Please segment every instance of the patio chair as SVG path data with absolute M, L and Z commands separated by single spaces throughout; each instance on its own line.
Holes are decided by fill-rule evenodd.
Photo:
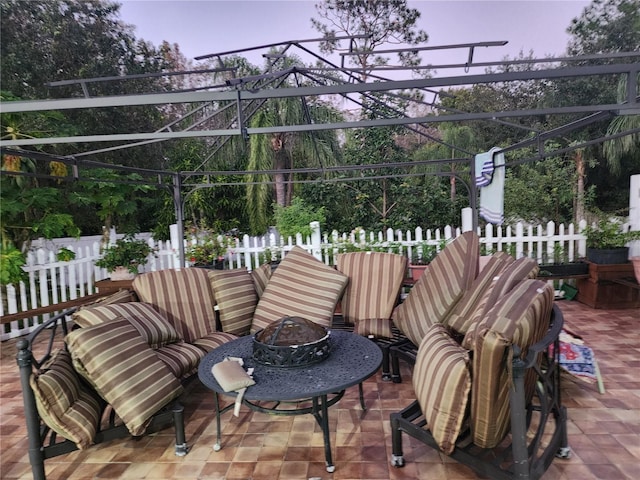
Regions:
M 390 380 L 389 361 L 389 346 L 400 339 L 400 331 L 392 328 L 391 315 L 398 301 L 403 280 L 406 274 L 407 264 L 407 258 L 401 255 L 381 252 L 351 252 L 338 255 L 336 261 L 337 270 L 346 275 L 349 280 L 341 301 L 341 311 L 343 322 L 347 325 L 352 325 L 355 332 L 368 337 L 375 341 L 381 349 L 383 354 L 382 373 L 383 379 Z
M 417 399 L 403 410 L 390 415 L 392 434 L 392 465 L 399 467 L 404 466 L 402 432 L 470 467 L 482 477 L 497 479 L 536 479 L 541 477 L 556 456 L 568 457 L 566 410 L 561 404 L 559 362 L 557 350 L 564 319 L 560 311 L 553 303 L 553 288 L 543 281 L 527 279 L 521 282 L 502 298 L 474 328 L 471 352 L 461 346 L 443 325 L 435 325 L 428 331 L 419 348 L 413 379 Z

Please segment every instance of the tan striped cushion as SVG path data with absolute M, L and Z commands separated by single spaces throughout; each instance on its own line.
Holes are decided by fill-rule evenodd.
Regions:
M 214 308 L 214 299 L 206 269 L 196 268 L 189 268 L 185 269 L 169 269 L 137 275 L 133 282 L 133 287 L 140 300 L 150 304 L 165 318 L 173 325 L 184 340 L 190 343 L 216 330 L 216 318 Z
M 261 265 L 255 269 L 251 272 L 251 276 L 253 281 L 256 293 L 259 299 L 261 297 L 270 279 L 272 274 L 272 269 L 270 263 L 266 263 Z
M 113 407 L 132 435 L 139 435 L 143 434 L 152 416 L 171 401 L 182 393 L 182 385 L 139 335 L 137 330 L 125 320 L 104 323 L 91 327 L 77 329 L 68 334 L 66 340 L 77 372 L 83 372 L 99 394 Z
M 459 302 L 457 302 L 450 316 L 446 321 L 446 325 L 460 334 L 465 334 L 473 324 L 480 319 L 475 313 L 483 311 L 492 289 L 496 284 L 499 275 L 508 265 L 514 261 L 513 257 L 499 251 L 497 254 L 490 256 L 469 289 L 464 292 Z
M 369 319 L 360 319 L 355 321 L 354 328 L 354 332 L 360 335 L 372 338 L 384 338 L 389 339 L 393 337 L 391 321 L 389 318 L 373 318 Z
M 102 297 L 94 301 L 81 306 L 77 311 L 87 308 L 91 308 L 97 306 L 102 306 L 116 304 L 121 303 L 134 302 L 138 300 L 136 294 L 132 290 L 126 289 L 121 289 L 116 292 L 107 296 Z
M 222 331 L 236 335 L 244 335 L 249 333 L 253 316 L 258 300 L 251 274 L 244 268 L 229 270 L 212 270 L 208 272 L 214 295 L 218 306 Z
M 238 338 L 238 337 L 232 334 L 223 332 L 213 332 L 200 338 L 193 342 L 194 345 L 202 349 L 206 353 L 228 342 Z
M 177 342 L 182 340 L 175 328 L 154 309 L 151 305 L 139 302 L 133 302 L 94 307 L 76 312 L 73 318 L 76 325 L 84 328 L 116 320 L 125 319 L 136 328 L 143 339 L 154 349 L 170 343 Z
M 180 342 L 164 346 L 155 351 L 158 357 L 178 379 L 187 378 L 196 372 L 200 361 L 204 357 L 205 353 L 203 349 L 185 342 Z
M 419 345 L 424 335 L 431 325 L 444 322 L 461 297 L 463 292 L 470 287 L 477 274 L 479 257 L 479 237 L 473 232 L 465 232 L 450 243 L 438 254 L 420 278 L 412 288 L 404 302 L 399 305 L 394 312 L 393 317 L 394 322 L 398 327 L 415 345 Z
M 508 431 L 510 415 L 509 394 L 512 384 L 510 373 L 511 359 L 507 358 L 512 351 L 510 347 L 514 344 L 522 348 L 524 357 L 529 346 L 541 339 L 548 330 L 554 295 L 553 287 L 544 281 L 526 279 L 517 285 L 490 310 L 487 316 L 477 327 L 473 358 L 473 380 L 471 410 L 471 427 L 474 443 L 483 448 L 492 448 L 500 443 Z M 535 379 L 530 371 L 529 377 L 525 378 L 528 402 L 533 391 Z
M 326 265 L 300 247 L 295 246 L 284 258 L 274 272 L 256 308 L 251 329 L 251 333 L 266 327 L 272 322 L 286 316 L 305 318 L 325 327 L 330 327 L 336 305 L 341 296 L 348 281 L 347 277 L 333 268 Z
M 446 454 L 450 454 L 455 448 L 455 443 L 465 419 L 471 386 L 471 375 L 469 369 L 469 355 L 450 335 L 445 326 L 441 324 L 434 324 L 426 333 L 417 353 L 416 362 L 413 373 L 413 384 L 417 399 L 427 422 L 427 425 L 440 449 Z
M 468 349 L 474 349 L 476 330 L 475 326 L 486 317 L 489 310 L 495 306 L 497 302 L 509 292 L 518 284 L 527 278 L 535 278 L 538 271 L 538 266 L 535 260 L 523 257 L 510 263 L 500 272 L 498 276 L 492 283 L 489 289 L 487 297 L 483 300 L 474 313 L 461 345 Z
M 390 318 L 398 297 L 407 268 L 407 258 L 401 255 L 379 252 L 353 252 L 337 255 L 336 268 L 350 278 L 341 301 L 342 314 L 346 323 L 354 323 L 359 320 L 372 319 L 386 319 Z
M 43 364 L 39 371 L 31 376 L 30 384 L 35 396 L 37 410 L 41 418 L 52 430 L 75 443 L 79 449 L 84 449 L 93 444 L 101 416 L 101 409 L 98 395 L 83 385 L 73 368 L 70 354 L 63 350 L 57 350 L 47 362 Z

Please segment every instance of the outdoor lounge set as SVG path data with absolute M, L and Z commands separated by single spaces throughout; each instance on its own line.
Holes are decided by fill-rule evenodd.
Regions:
M 540 478 L 558 452 L 567 456 L 566 413 L 559 398 L 558 339 L 564 319 L 553 303 L 553 287 L 536 279 L 537 265 L 532 261 L 494 253 L 480 270 L 479 239 L 474 232 L 465 232 L 443 249 L 401 303 L 397 303 L 406 271 L 406 257 L 390 253 L 358 252 L 339 255 L 334 269 L 299 247 L 293 247 L 273 272 L 270 265 L 248 270 L 171 269 L 137 275 L 132 287 L 54 317 L 18 344 L 18 364 L 20 368 L 33 478 L 45 479 L 44 460 L 121 436 L 138 436 L 174 424 L 177 456 L 187 454 L 182 405 L 178 402 L 186 381 L 197 378 L 198 366 L 208 353 L 239 338 L 261 331 L 284 317 L 302 317 L 330 330 L 349 330 L 373 340 L 382 350 L 382 374 L 399 383 L 399 360 L 414 364 L 413 383 L 417 401 L 391 416 L 393 465 L 403 466 L 402 431 L 492 478 Z

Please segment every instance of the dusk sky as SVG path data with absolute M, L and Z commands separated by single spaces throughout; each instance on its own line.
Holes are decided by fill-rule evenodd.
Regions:
M 311 25 L 310 18 L 316 16 L 315 1 L 299 0 L 243 0 L 227 1 L 205 0 L 120 0 L 122 21 L 136 26 L 135 35 L 157 45 L 163 40 L 178 44 L 186 57 L 192 59 L 196 56 L 284 41 L 317 38 L 321 36 Z M 498 1 L 471 0 L 459 1 L 453 0 L 441 1 L 422 0 L 409 2 L 409 6 L 422 12 L 418 25 L 429 34 L 428 46 L 446 45 L 473 42 L 505 40 L 509 42 L 506 46 L 475 49 L 474 62 L 501 61 L 505 56 L 516 57 L 521 50 L 526 54 L 533 50 L 535 57 L 560 56 L 564 54 L 569 36 L 566 31 L 572 19 L 580 16 L 583 10 L 591 2 L 582 0 L 520 0 Z M 467 49 L 423 52 L 423 63 L 438 64 L 465 63 L 468 53 Z M 262 51 L 252 54 L 244 54 L 253 64 L 262 65 Z M 449 70 L 440 70 L 437 75 L 452 74 Z

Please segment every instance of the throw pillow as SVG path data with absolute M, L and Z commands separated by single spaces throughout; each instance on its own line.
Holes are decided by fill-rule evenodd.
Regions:
M 265 289 L 271 277 L 272 273 L 272 269 L 270 263 L 266 263 L 261 265 L 252 271 L 251 274 L 257 296 L 260 298 L 264 292 Z
M 251 275 L 245 267 L 231 270 L 212 270 L 208 272 L 215 298 L 217 303 L 223 332 L 241 336 L 249 333 L 254 313 L 258 299 Z

